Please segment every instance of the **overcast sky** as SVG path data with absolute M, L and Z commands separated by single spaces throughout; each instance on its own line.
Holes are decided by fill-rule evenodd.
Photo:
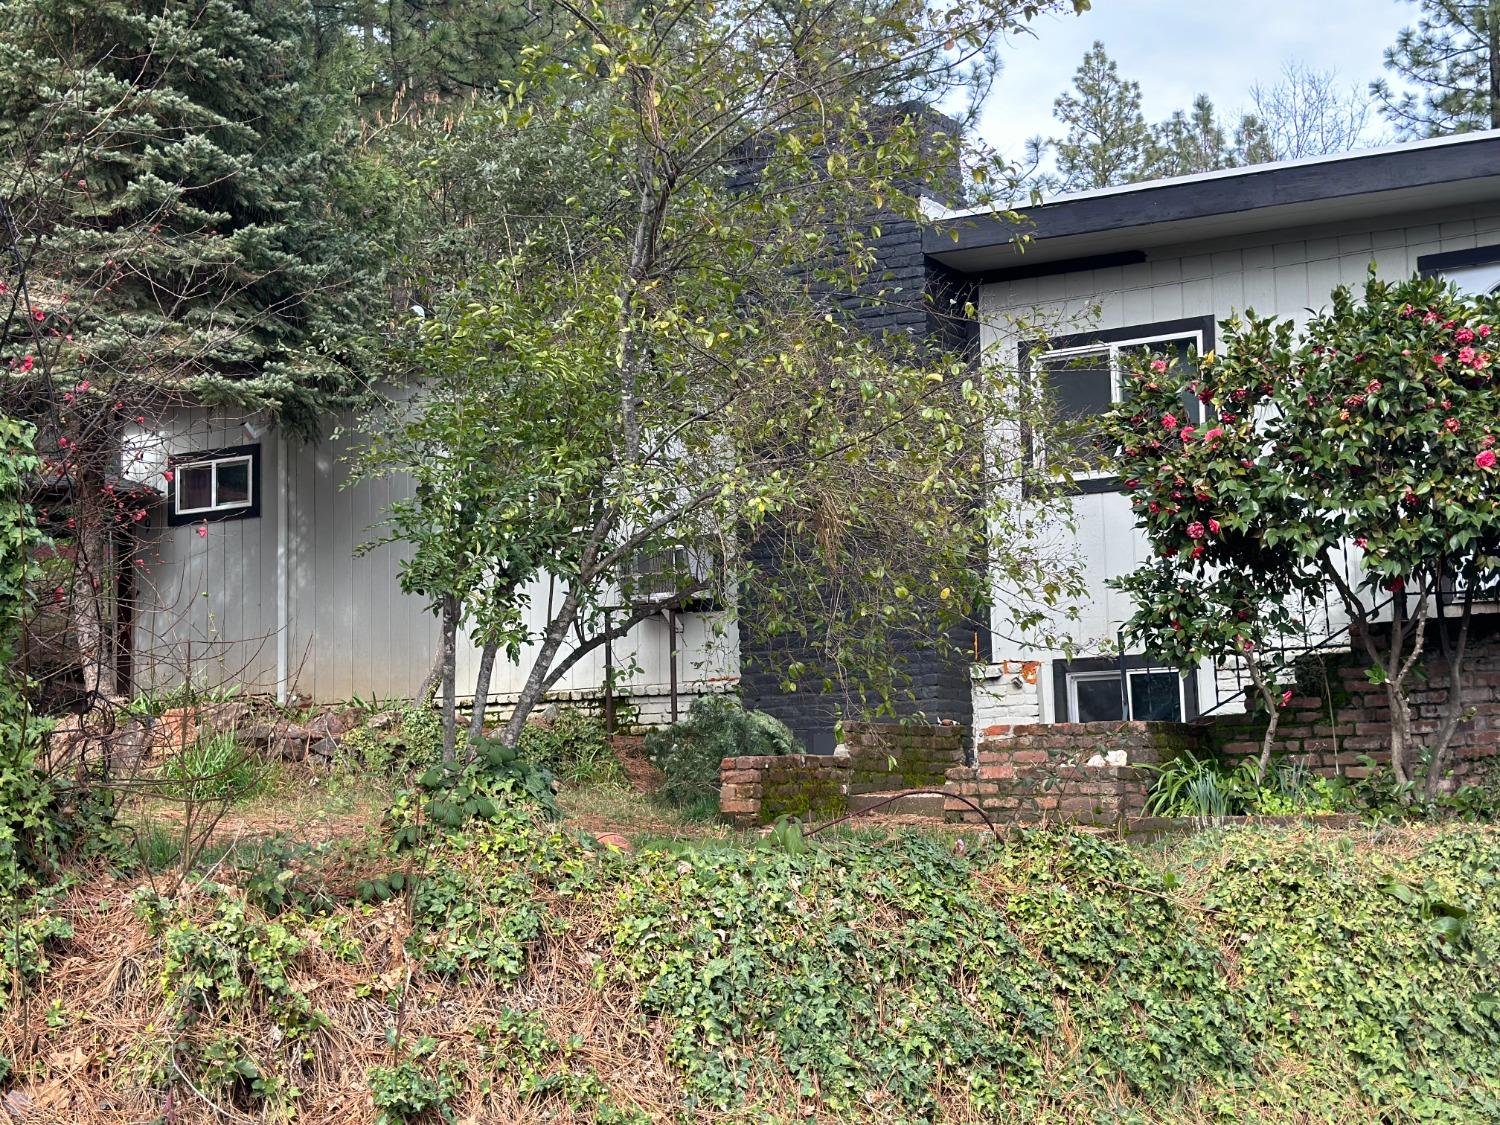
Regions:
M 979 127 L 980 136 L 1008 157 L 1019 160 L 1026 137 L 1054 135 L 1060 131 L 1051 114 L 1053 100 L 1071 86 L 1073 72 L 1094 40 L 1101 40 L 1125 78 L 1140 82 L 1147 121 L 1156 121 L 1189 104 L 1197 92 L 1206 92 L 1224 114 L 1248 102 L 1248 89 L 1258 81 L 1273 83 L 1284 60 L 1300 60 L 1320 69 L 1336 69 L 1346 81 L 1362 87 L 1383 73 L 1382 54 L 1401 28 L 1415 22 L 1418 6 L 1408 0 L 1094 0 L 1094 10 L 1081 15 L 1037 20 L 1035 38 L 1022 36 L 1005 53 L 1006 65 L 988 99 Z M 1384 124 L 1372 111 L 1371 126 L 1379 130 Z

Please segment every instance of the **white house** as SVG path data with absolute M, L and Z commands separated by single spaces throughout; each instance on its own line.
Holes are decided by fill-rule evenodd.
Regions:
M 1336 284 L 1360 282 L 1371 264 L 1388 277 L 1436 271 L 1464 286 L 1488 289 L 1500 282 L 1500 131 L 1357 153 L 1225 171 L 1067 196 L 1030 210 L 1025 246 L 1014 228 L 987 215 L 950 212 L 903 261 L 921 285 L 959 287 L 975 299 L 980 344 L 994 357 L 1028 366 L 1081 411 L 1102 410 L 1119 395 L 1118 352 L 1134 344 L 1210 350 L 1219 320 L 1240 309 L 1302 318 L 1325 303 Z M 411 695 L 430 667 L 438 640 L 437 621 L 419 600 L 399 593 L 395 548 L 356 549 L 377 537 L 381 514 L 400 482 L 348 484 L 349 437 L 306 444 L 288 440 L 258 419 L 188 410 L 144 431 L 126 474 L 167 490 L 143 538 L 121 629 L 121 665 L 134 689 L 177 682 L 186 675 L 314 701 Z M 1003 620 L 977 641 L 972 697 L 935 696 L 928 717 L 974 724 L 1120 718 L 1122 661 L 1101 654 L 1130 611 L 1105 581 L 1141 563 L 1145 551 L 1117 482 L 1101 477 L 1080 483 L 1075 554 L 1085 565 L 1089 592 L 1074 629 L 1075 658 L 1003 641 Z M 666 719 L 671 699 L 732 686 L 740 675 L 740 633 L 723 614 L 703 613 L 648 620 L 613 652 L 625 693 L 647 722 Z M 1222 703 L 1226 688 L 1211 668 L 1183 682 L 1134 653 L 1123 661 L 1132 712 L 1139 717 L 1191 717 Z M 827 724 L 812 698 L 769 700 L 776 690 L 762 678 L 750 696 L 812 733 Z M 605 679 L 602 653 L 572 669 L 562 687 L 575 698 L 597 698 Z M 504 665 L 496 673 L 499 703 L 518 690 L 524 670 Z M 1048 325 L 1049 343 L 1039 347 L 1016 326 L 1020 319 Z M 463 648 L 458 682 L 471 684 L 476 653 Z M 1330 609 L 1309 630 L 1333 633 L 1343 624 Z M 538 621 L 550 595 L 544 584 L 533 592 Z

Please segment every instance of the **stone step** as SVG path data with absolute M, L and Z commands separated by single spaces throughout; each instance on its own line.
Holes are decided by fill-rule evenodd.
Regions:
M 940 794 L 917 793 L 902 795 L 891 801 L 892 793 L 877 793 L 850 795 L 849 800 L 850 812 L 863 812 L 879 805 L 878 812 L 930 816 L 936 819 L 942 819 L 944 815 L 944 797 Z

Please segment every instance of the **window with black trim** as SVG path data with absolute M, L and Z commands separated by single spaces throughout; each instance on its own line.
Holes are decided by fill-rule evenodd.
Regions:
M 1123 658 L 1123 684 L 1120 658 L 1088 658 L 1054 664 L 1054 711 L 1058 722 L 1101 722 L 1126 720 L 1179 722 L 1195 716 L 1197 711 L 1196 684 L 1192 677 L 1183 678 L 1176 670 L 1152 664 L 1143 655 L 1128 655 Z
M 1102 468 L 1102 456 L 1088 423 L 1128 397 L 1125 375 L 1126 363 L 1132 352 L 1147 351 L 1176 356 L 1178 365 L 1176 377 L 1188 382 L 1195 357 L 1213 349 L 1214 318 L 1202 317 L 1057 337 L 1040 346 L 1023 346 L 1022 363 L 1039 382 L 1053 415 L 1069 432 L 1066 438 L 1037 443 L 1032 455 L 1052 458 L 1065 457 L 1076 484 L 1084 492 L 1115 490 L 1118 482 Z M 1183 393 L 1183 417 L 1196 424 L 1203 420 L 1204 407 L 1194 395 Z
M 260 513 L 260 445 L 249 445 L 176 456 L 170 459 L 169 523 L 176 525 L 205 521 L 257 517 Z

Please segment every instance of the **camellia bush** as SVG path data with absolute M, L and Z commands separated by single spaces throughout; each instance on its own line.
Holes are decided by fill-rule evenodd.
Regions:
M 1452 739 L 1463 713 L 1461 686 L 1476 587 L 1500 555 L 1500 511 L 1494 504 L 1500 405 L 1490 344 L 1500 313 L 1495 296 L 1461 296 L 1434 278 L 1385 283 L 1371 274 L 1361 294 L 1341 286 L 1328 309 L 1297 332 L 1291 322 L 1246 315 L 1222 322 L 1223 351 L 1185 367 L 1145 353 L 1134 357 L 1126 398 L 1107 419 L 1104 437 L 1155 555 L 1150 563 L 1115 583 L 1137 601 L 1126 634 L 1186 672 L 1204 659 L 1243 659 L 1271 717 L 1262 759 L 1269 762 L 1277 710 L 1291 694 L 1279 682 L 1276 642 L 1290 636 L 1309 598 L 1334 590 L 1348 615 L 1353 641 L 1369 660 L 1369 679 L 1384 686 L 1392 716 L 1390 764 L 1399 783 L 1415 782 L 1424 768 L 1427 795 L 1435 794 L 1447 769 Z M 1408 694 L 1425 647 L 1433 637 L 1446 665 L 1448 693 L 1439 725 L 1425 746 L 1415 738 Z

